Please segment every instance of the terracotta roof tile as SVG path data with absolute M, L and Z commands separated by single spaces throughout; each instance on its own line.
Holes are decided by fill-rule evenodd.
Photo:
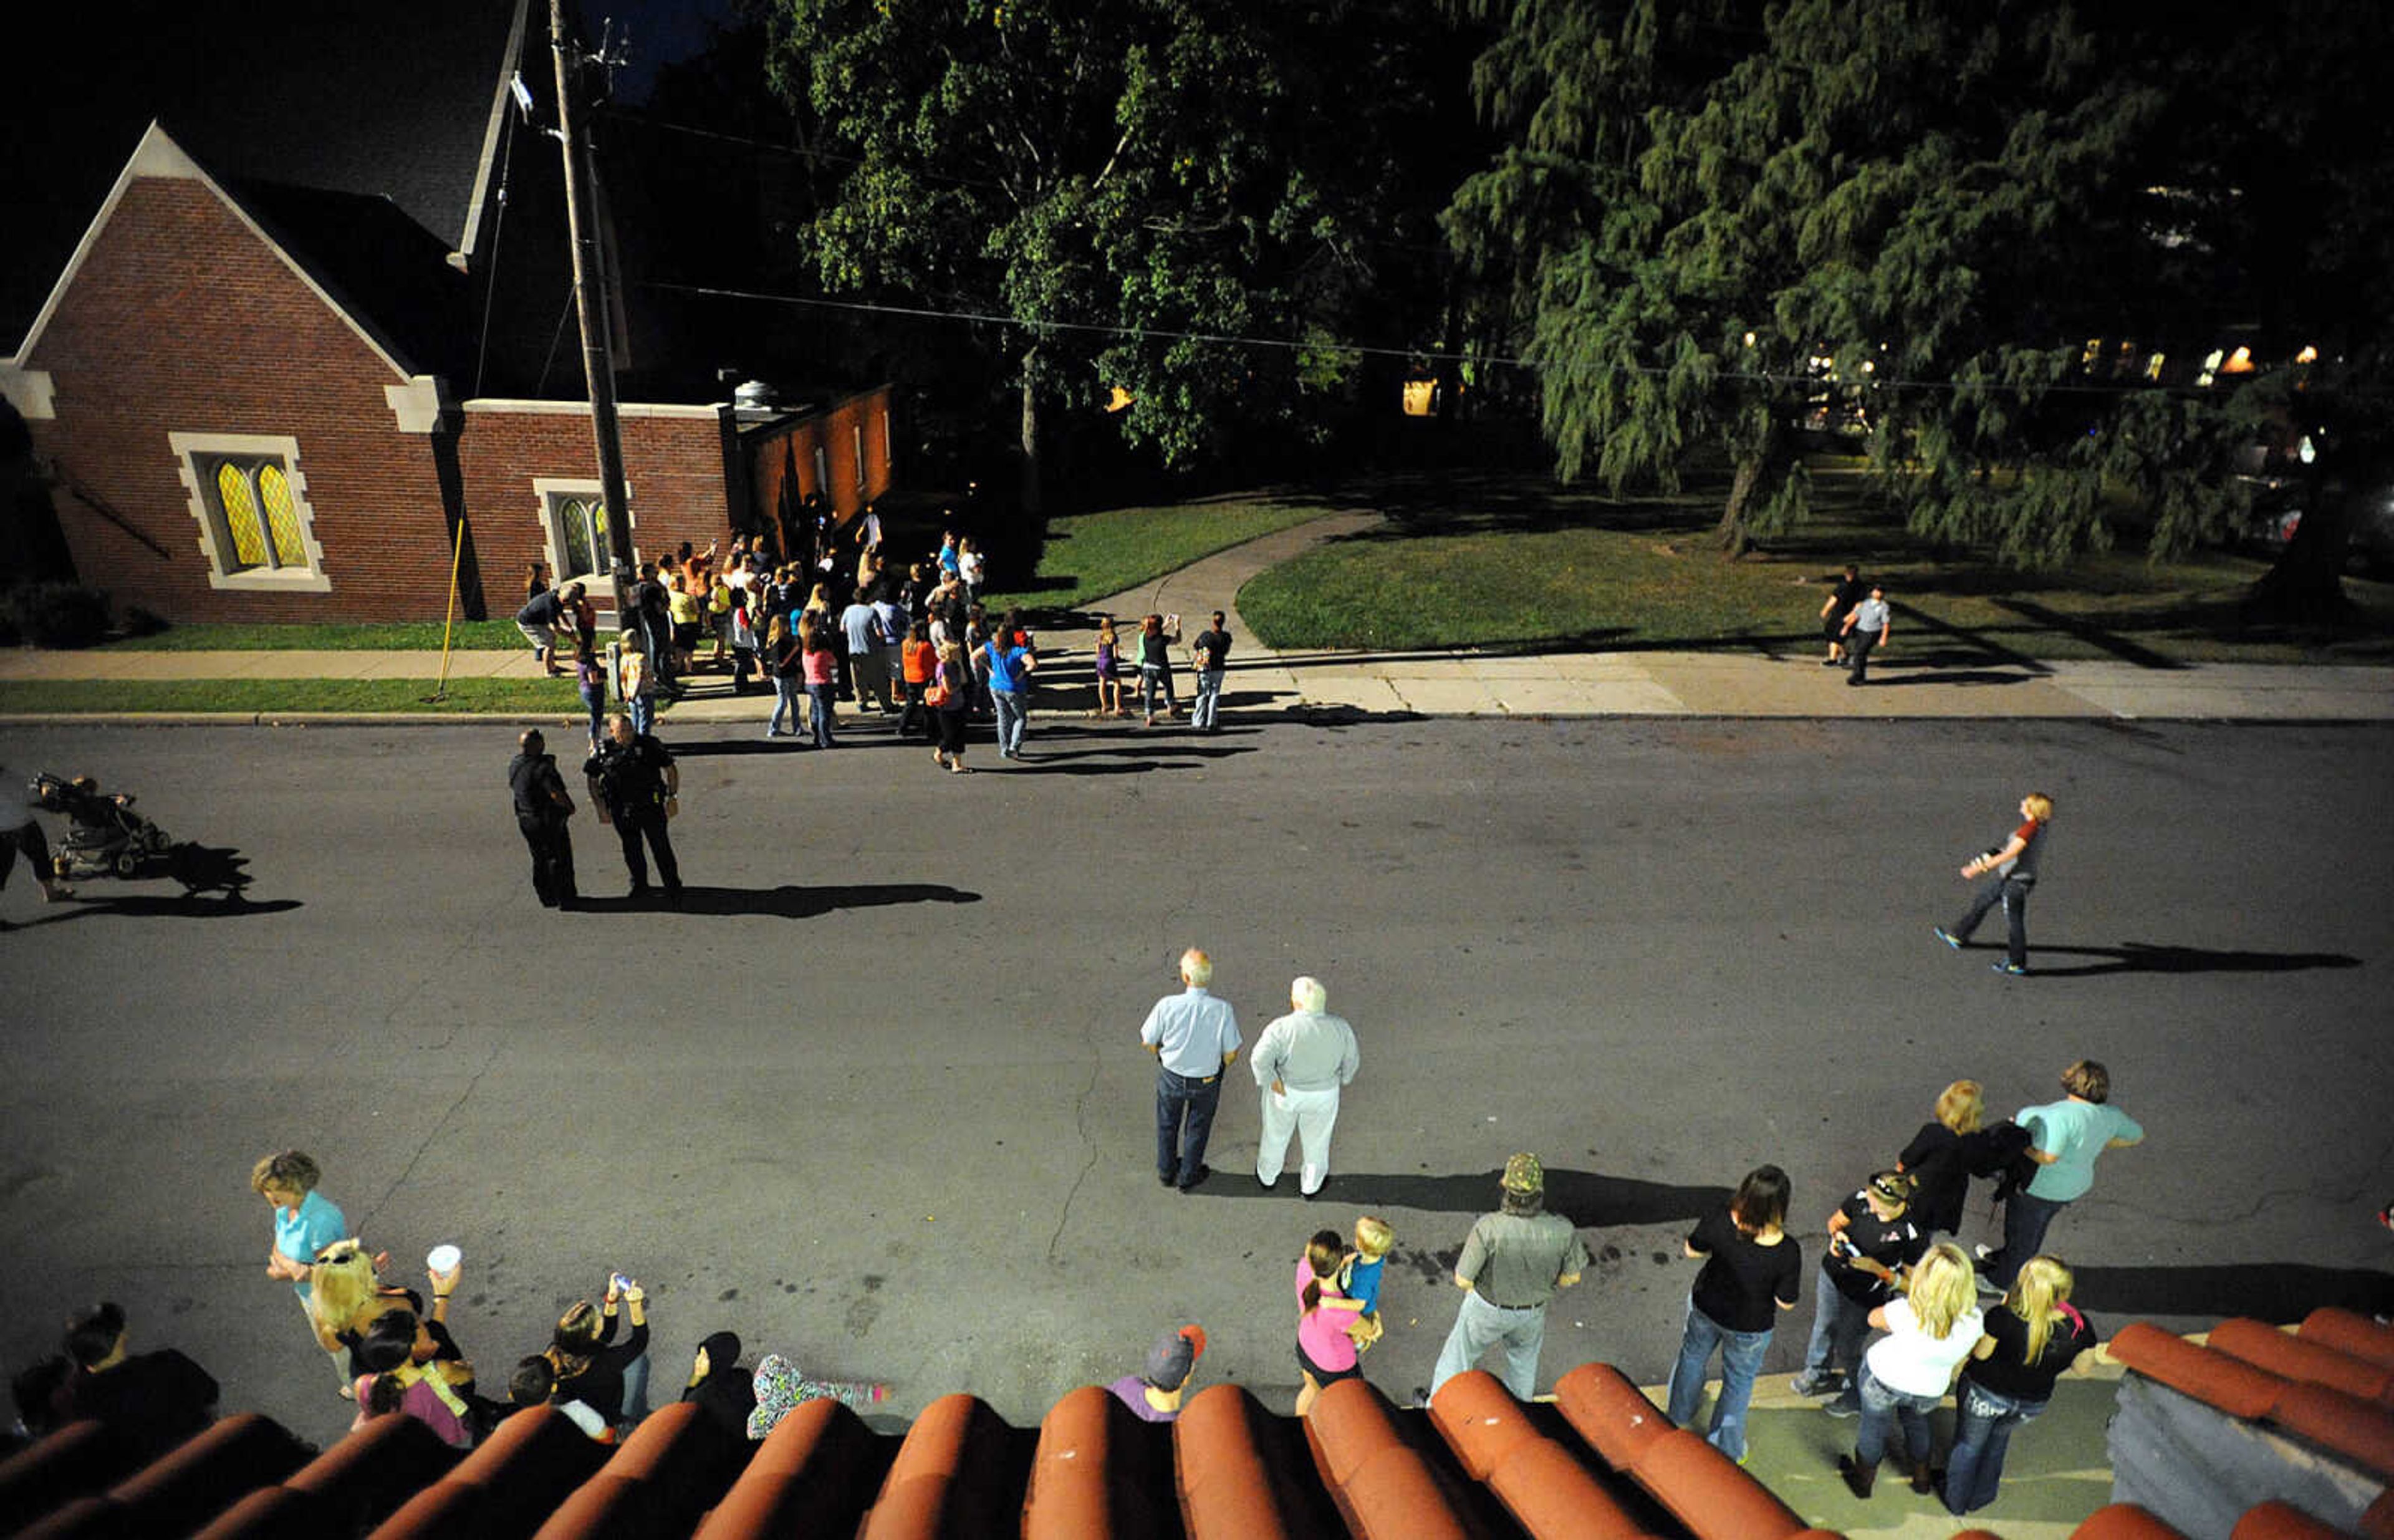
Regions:
M 2297 1336 L 2307 1342 L 2314 1342 L 2371 1363 L 2394 1371 L 2394 1326 L 2384 1325 L 2353 1310 L 2325 1306 L 2313 1311 L 2299 1326 Z
M 2272 1500 L 2261 1504 L 2244 1513 L 2230 1533 L 2230 1540 L 2344 1540 L 2344 1533 L 2282 1502 Z
M 2072 1540 L 2188 1540 L 2182 1533 L 2135 1504 L 2111 1504 L 2098 1510 L 2072 1533 Z
M 2306 1340 L 2254 1319 L 2240 1318 L 2223 1322 L 2207 1336 L 2208 1347 L 2285 1378 L 2326 1386 L 2364 1400 L 2380 1400 L 2394 1380 L 2394 1370 L 2351 1356 L 2316 1339 Z

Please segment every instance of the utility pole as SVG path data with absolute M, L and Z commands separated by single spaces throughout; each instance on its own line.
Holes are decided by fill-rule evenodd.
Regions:
M 558 90 L 559 133 L 564 158 L 565 191 L 576 304 L 608 533 L 618 628 L 630 626 L 632 546 L 629 534 L 627 499 L 611 356 L 605 335 L 607 310 L 601 266 L 597 257 L 593 211 L 586 207 L 589 191 L 587 151 L 583 136 L 574 58 L 565 15 L 565 0 L 550 0 L 550 26 Z

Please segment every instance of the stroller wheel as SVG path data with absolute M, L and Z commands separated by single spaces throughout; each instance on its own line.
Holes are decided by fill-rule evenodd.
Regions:
M 171 840 L 164 831 L 153 825 L 143 832 L 142 842 L 145 849 L 153 854 L 164 853 L 170 848 Z
M 140 866 L 140 857 L 134 851 L 129 849 L 120 852 L 114 859 L 113 869 L 117 877 L 129 879 L 138 875 Z

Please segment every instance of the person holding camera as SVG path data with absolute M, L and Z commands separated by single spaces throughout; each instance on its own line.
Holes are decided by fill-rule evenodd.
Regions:
M 585 1299 L 578 1301 L 560 1317 L 545 1357 L 554 1371 L 554 1397 L 582 1401 L 610 1426 L 621 1428 L 638 1424 L 648 1413 L 647 1394 L 649 1331 L 645 1314 L 645 1293 L 638 1282 L 618 1271 L 611 1274 L 601 1306 L 596 1309 Z M 622 1342 L 616 1342 L 619 1301 L 628 1314 L 632 1329 Z
M 1855 1416 L 1862 1411 L 1857 1389 L 1861 1348 L 1869 1329 L 1869 1314 L 1901 1292 L 1906 1271 L 1930 1249 L 1930 1235 L 1908 1212 L 1917 1180 L 1904 1172 L 1890 1169 L 1875 1173 L 1862 1188 L 1845 1200 L 1827 1221 L 1828 1244 L 1816 1293 L 1815 1316 L 1803 1370 L 1791 1384 L 1796 1395 L 1818 1396 L 1843 1389 L 1825 1408 L 1835 1416 Z

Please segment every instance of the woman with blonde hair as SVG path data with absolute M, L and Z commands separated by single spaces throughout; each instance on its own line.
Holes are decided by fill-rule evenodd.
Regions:
M 1888 1333 L 1865 1352 L 1859 1380 L 1861 1418 L 1854 1454 L 1838 1457 L 1838 1468 L 1848 1487 L 1858 1498 L 1869 1498 L 1892 1425 L 1901 1423 L 1913 1488 L 1923 1494 L 1931 1492 L 1929 1413 L 1943 1401 L 1956 1370 L 1980 1339 L 1983 1318 L 1977 1305 L 1975 1272 L 1969 1257 L 1949 1242 L 1934 1246 L 1914 1270 L 1906 1294 L 1871 1311 L 1868 1323 Z
M 1948 1511 L 1957 1517 L 1990 1506 L 1996 1495 L 2009 1440 L 2015 1428 L 2044 1412 L 2059 1375 L 2074 1369 L 2089 1352 L 2100 1358 L 2098 1335 L 2087 1319 L 2068 1303 L 2074 1281 L 2069 1268 L 2057 1257 L 2039 1254 L 2023 1265 L 1999 1308 L 1989 1314 L 1958 1384 L 1956 1431 L 1941 1494 Z
M 1963 1078 L 1948 1085 L 1936 1101 L 1933 1119 L 1923 1125 L 1899 1156 L 1895 1169 L 1914 1177 L 1918 1184 L 1910 1207 L 1925 1231 L 1957 1235 L 1966 1205 L 1971 1167 L 1983 1140 L 1979 1139 L 1983 1120 L 1983 1091 L 1979 1082 Z

